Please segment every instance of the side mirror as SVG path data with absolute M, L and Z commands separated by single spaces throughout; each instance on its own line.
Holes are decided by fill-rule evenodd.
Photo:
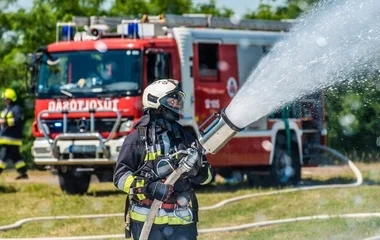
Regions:
M 37 53 L 28 53 L 26 57 L 25 66 L 26 70 L 25 83 L 26 89 L 27 87 L 26 92 L 29 92 L 33 94 L 35 93 L 35 85 L 36 69 L 37 71 L 36 66 L 40 60 L 42 56 L 41 54 Z
M 36 56 L 36 55 L 32 53 L 28 53 L 26 57 L 26 62 L 25 62 L 27 66 L 33 65 L 36 61 L 35 62 Z
M 34 65 L 39 62 L 41 61 L 43 53 L 44 54 L 46 55 L 48 59 L 46 63 L 49 65 L 55 65 L 59 63 L 60 62 L 59 58 L 55 59 L 48 51 L 46 46 L 43 46 L 39 48 L 32 54 L 31 60 L 32 58 L 32 64 Z

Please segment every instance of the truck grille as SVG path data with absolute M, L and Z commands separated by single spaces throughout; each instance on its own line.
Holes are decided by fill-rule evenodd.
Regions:
M 94 159 L 96 158 L 96 154 L 94 153 L 74 153 L 70 158 L 70 154 L 66 153 L 64 153 L 61 155 L 61 159 L 63 160 L 72 159 Z M 101 159 L 105 157 L 106 156 L 102 153 L 98 153 L 98 158 Z
M 88 119 L 68 119 L 67 122 L 67 133 L 69 133 L 90 132 L 90 120 Z M 116 121 L 116 119 L 95 119 L 95 132 L 111 132 L 112 129 Z M 44 120 L 43 122 L 48 128 L 51 134 L 52 133 L 63 133 L 63 123 L 62 119 L 58 119 L 60 120 Z M 87 124 L 81 124 L 80 120 L 81 121 L 86 121 Z

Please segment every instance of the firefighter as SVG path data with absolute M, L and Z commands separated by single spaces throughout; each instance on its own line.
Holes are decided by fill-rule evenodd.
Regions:
M 23 129 L 23 112 L 21 107 L 17 103 L 16 105 L 17 95 L 13 89 L 8 88 L 1 94 L 6 106 L 5 109 L 1 112 L 0 117 L 0 127 L 1 125 L 0 134 L 0 173 L 4 170 L 6 166 L 4 161 L 11 160 L 19 174 L 16 179 L 28 179 L 26 164 L 22 159 L 20 152 L 20 147 L 22 143 Z
M 155 240 L 168 239 L 186 239 L 190 240 L 197 239 L 198 203 L 191 184 L 204 185 L 210 182 L 212 178 L 211 168 L 201 150 L 196 139 L 181 126 L 178 122 L 183 105 L 184 94 L 178 81 L 171 79 L 161 79 L 150 84 L 144 91 L 142 100 L 144 115 L 135 126 L 135 130 L 127 136 L 122 146 L 114 171 L 114 183 L 117 188 L 128 193 L 125 216 L 126 224 L 126 238 L 130 238 L 131 232 L 134 239 L 138 240 L 150 207 L 154 200 L 157 199 L 163 202 L 152 226 L 149 239 Z M 187 170 L 173 186 L 162 183 L 176 167 L 185 167 Z M 185 149 L 190 156 L 185 159 L 183 154 L 172 154 Z M 171 159 L 168 155 L 175 155 Z

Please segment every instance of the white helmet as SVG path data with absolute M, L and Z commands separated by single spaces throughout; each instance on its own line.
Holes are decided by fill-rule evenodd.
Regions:
M 149 109 L 157 109 L 162 106 L 175 112 L 181 115 L 183 107 L 183 102 L 185 95 L 182 91 L 180 82 L 176 80 L 172 79 L 161 79 L 155 81 L 146 87 L 143 93 L 143 97 L 142 101 L 144 110 Z

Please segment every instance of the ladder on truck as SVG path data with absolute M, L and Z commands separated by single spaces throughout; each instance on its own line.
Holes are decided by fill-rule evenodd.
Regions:
M 185 14 L 181 15 L 169 14 L 161 14 L 159 15 L 143 15 L 140 19 L 133 17 L 119 17 L 97 16 L 86 17 L 80 16 L 74 16 L 71 23 L 57 23 L 57 34 L 58 32 L 58 28 L 63 26 L 84 27 L 87 32 L 95 31 L 97 33 L 101 31 L 107 33 L 111 30 L 117 28 L 117 32 L 120 34 L 125 26 L 131 23 L 137 23 L 143 25 L 154 25 L 154 28 L 163 32 L 168 29 L 176 27 L 208 28 L 232 29 L 237 30 L 273 31 L 279 32 L 280 31 L 288 31 L 294 24 L 294 20 L 268 20 L 248 19 L 234 20 L 230 18 L 221 17 L 217 17 L 207 14 Z
M 288 31 L 293 25 L 292 21 L 286 21 L 247 19 L 236 20 L 236 22 L 230 18 L 221 17 L 217 17 L 207 14 L 187 14 L 181 15 L 167 14 L 165 15 L 161 14 L 157 16 L 153 16 L 143 15 L 139 22 L 144 23 L 148 23 L 159 24 L 171 28 L 184 26 L 182 27 L 216 28 L 233 29 L 237 29 L 269 31 Z M 105 24 L 111 27 L 115 27 L 124 21 L 130 22 L 139 19 L 133 18 L 114 17 L 96 16 L 92 16 L 88 23 L 91 25 Z M 78 21 L 83 21 L 84 17 L 74 17 L 74 22 Z

